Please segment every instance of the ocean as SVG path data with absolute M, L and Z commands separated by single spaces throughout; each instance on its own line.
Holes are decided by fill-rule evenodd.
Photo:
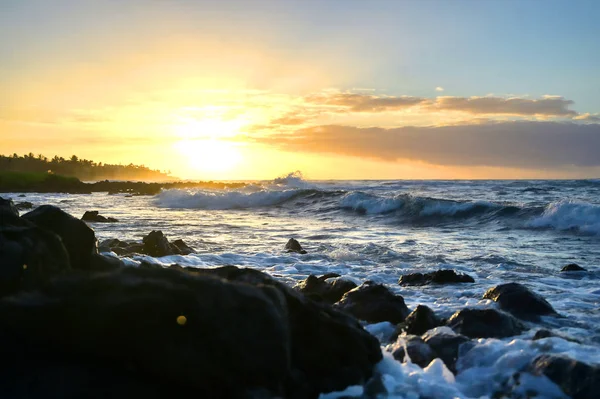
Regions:
M 422 304 L 429 306 L 441 317 L 448 317 L 458 309 L 496 307 L 495 303 L 481 298 L 486 290 L 501 283 L 519 282 L 546 298 L 562 317 L 544 317 L 521 336 L 504 339 L 480 339 L 458 358 L 456 377 L 437 362 L 424 370 L 411 363 L 398 363 L 388 354 L 378 366 L 390 398 L 477 398 L 490 396 L 500 383 L 540 353 L 561 353 L 590 364 L 600 364 L 600 180 L 317 181 L 307 181 L 295 174 L 272 181 L 250 182 L 242 188 L 227 190 L 167 190 L 155 196 L 45 194 L 26 193 L 24 198 L 18 198 L 19 192 L 4 197 L 33 202 L 34 206 L 51 203 L 78 217 L 90 209 L 118 219 L 114 224 L 91 224 L 99 240 L 114 238 L 139 241 L 152 230 L 161 230 L 172 241 L 180 238 L 197 251 L 193 255 L 156 258 L 141 256 L 123 259 L 132 267 L 144 260 L 165 265 L 176 263 L 184 266 L 203 267 L 234 265 L 258 269 L 292 285 L 312 274 L 336 273 L 359 284 L 367 280 L 384 284 L 395 293 L 402 295 L 410 309 Z M 450 269 L 473 276 L 475 283 L 413 287 L 399 286 L 397 282 L 401 274 Z M 518 391 L 534 387 L 546 397 L 562 397 L 555 385 L 540 377 L 522 378 Z M 387 322 L 364 326 L 381 339 L 384 352 L 393 326 Z M 555 338 L 534 341 L 530 338 L 540 328 L 550 329 L 579 342 Z M 308 254 L 285 253 L 284 246 L 292 236 L 301 243 Z M 586 273 L 560 273 L 561 268 L 571 262 L 588 269 Z M 350 387 L 344 395 L 361 394 L 361 387 Z

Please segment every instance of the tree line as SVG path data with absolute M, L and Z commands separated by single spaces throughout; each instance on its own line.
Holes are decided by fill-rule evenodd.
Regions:
M 21 156 L 16 153 L 10 156 L 0 155 L 0 171 L 30 172 L 39 173 L 53 173 L 58 175 L 71 176 L 87 181 L 110 180 L 150 180 L 154 181 L 167 180 L 176 180 L 170 175 L 170 171 L 153 170 L 143 165 L 135 165 L 131 163 L 127 165 L 115 164 L 109 164 L 80 158 L 75 155 L 68 159 L 62 157 L 56 156 L 50 159 L 42 154 L 35 155 L 31 153 Z

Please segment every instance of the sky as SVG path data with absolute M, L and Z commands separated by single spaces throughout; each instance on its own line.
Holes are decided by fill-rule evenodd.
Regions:
M 0 0 L 0 154 L 27 153 L 85 158 L 107 163 L 143 164 L 186 179 L 221 180 L 268 179 L 299 169 L 309 179 L 438 179 L 523 178 L 598 178 L 600 169 L 600 1 L 507 0 L 360 0 L 197 0 Z

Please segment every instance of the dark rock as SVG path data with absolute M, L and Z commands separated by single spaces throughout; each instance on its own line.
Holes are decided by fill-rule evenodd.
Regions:
M 429 330 L 442 325 L 443 323 L 435 314 L 432 309 L 424 305 L 418 305 L 406 318 L 403 323 L 400 323 L 397 328 L 398 333 L 404 333 L 414 335 L 421 335 Z
M 86 223 L 74 217 L 54 206 L 48 205 L 43 205 L 38 207 L 34 210 L 22 216 L 22 218 L 56 234 L 61 238 L 69 255 L 70 263 L 72 268 L 86 270 L 90 268 L 92 254 L 97 253 L 96 238 L 93 230 L 86 225 Z
M 143 253 L 149 255 L 153 257 L 159 257 L 171 255 L 175 254 L 168 240 L 161 231 L 153 231 L 143 238 Z
M 21 289 L 34 287 L 51 277 L 70 270 L 70 266 L 68 254 L 60 238 L 53 233 L 25 222 L 23 226 L 0 226 L 0 296 L 2 296 L 16 292 Z
M 343 390 L 349 385 L 364 384 L 371 376 L 374 364 L 382 358 L 379 343 L 376 338 L 364 330 L 354 318 L 338 311 L 325 304 L 321 304 L 308 299 L 293 289 L 265 274 L 256 270 L 239 268 L 232 266 L 226 266 L 213 269 L 181 268 L 187 272 L 200 275 L 210 275 L 239 283 L 263 285 L 275 287 L 286 299 L 291 335 L 293 373 L 298 381 L 304 381 L 305 390 L 316 397 L 319 392 L 327 392 Z
M 130 385 L 130 375 L 151 385 L 161 385 L 185 388 L 199 397 L 251 397 L 251 392 L 264 392 L 266 396 L 286 396 L 286 392 L 299 392 L 290 370 L 290 334 L 284 299 L 274 287 L 231 283 L 208 277 L 195 277 L 171 270 L 146 270 L 126 268 L 118 272 L 88 275 L 76 275 L 53 281 L 36 294 L 25 294 L 0 301 L 0 337 L 12 345 L 3 345 L 0 354 L 4 359 L 11 359 L 11 374 L 17 381 L 6 378 L 4 372 L 1 390 L 10 391 L 24 384 L 24 376 L 31 375 L 31 364 L 42 362 L 86 369 L 103 365 L 111 369 Z M 37 383 L 45 384 L 44 397 L 65 397 L 51 377 L 60 377 L 51 371 L 54 367 L 46 367 L 46 375 L 36 375 Z M 85 391 L 69 397 L 88 397 Z
M 14 216 L 19 216 L 19 212 L 14 203 L 11 199 L 5 199 L 1 197 L 0 198 L 0 211 L 4 212 L 7 214 L 11 214 Z
M 189 246 L 181 239 L 178 239 L 170 243 L 172 251 L 174 248 L 172 247 L 175 247 L 177 253 L 183 255 L 188 255 L 195 252 L 193 248 Z
M 396 324 L 402 322 L 408 316 L 409 312 L 402 296 L 394 294 L 383 285 L 370 282 L 366 282 L 359 286 L 349 291 L 344 294 L 341 300 L 334 305 L 338 309 L 344 311 L 359 319 L 372 323 L 387 321 Z
M 297 240 L 293 238 L 290 238 L 287 243 L 286 242 L 285 249 L 289 252 L 293 252 L 301 254 L 306 254 L 307 252 L 305 251 Z
M 123 261 L 115 257 L 111 256 L 107 256 L 99 254 L 93 254 L 91 259 L 90 270 L 95 271 L 109 271 L 116 270 L 125 266 Z
M 597 399 L 600 391 L 600 367 L 596 366 L 592 366 L 576 360 L 563 356 L 546 354 L 537 357 L 532 363 L 531 368 L 531 372 L 537 375 L 544 375 L 561 388 L 565 394 L 569 395 L 573 399 Z
M 20 202 L 16 204 L 16 208 L 19 210 L 28 210 L 33 208 L 33 203 L 25 201 L 26 202 Z
M 484 299 L 490 299 L 498 303 L 501 308 L 517 317 L 524 319 L 534 319 L 541 315 L 557 315 L 552 306 L 541 296 L 532 292 L 526 287 L 518 283 L 507 283 L 489 289 L 483 296 Z
M 107 218 L 107 217 L 100 215 L 98 211 L 86 211 L 82 217 L 81 220 L 89 222 L 104 223 L 113 223 L 118 222 L 118 220 L 114 218 L 110 217 Z
M 0 226 L 5 226 L 9 225 L 13 226 L 26 224 L 19 218 L 19 212 L 15 206 L 12 200 L 8 199 L 4 199 L 0 196 Z
M 561 269 L 561 272 L 583 271 L 587 271 L 588 270 L 576 264 L 568 264 Z
M 452 334 L 443 332 L 435 332 L 431 334 L 429 332 L 422 337 L 424 341 L 446 365 L 451 372 L 456 373 L 456 363 L 459 353 L 459 349 L 462 344 L 469 342 L 469 338 L 463 335 Z
M 27 196 L 24 194 L 20 194 L 21 195 L 17 196 L 23 198 Z
M 329 278 L 338 277 L 340 276 L 336 274 L 328 274 L 318 277 L 311 275 L 302 282 L 296 285 L 294 288 L 310 298 L 317 301 L 332 304 L 340 300 L 344 294 L 357 286 L 354 282 L 343 279 L 337 279 L 332 282 L 325 281 Z
M 470 309 L 466 308 L 456 312 L 450 318 L 447 323 L 448 326 L 458 333 L 471 338 L 502 338 L 509 337 L 520 334 L 527 329 L 523 323 L 511 315 L 494 309 Z
M 430 346 L 424 342 L 422 338 L 414 335 L 407 336 L 399 337 L 395 344 L 391 348 L 393 357 L 400 362 L 404 362 L 406 352 L 405 347 L 412 362 L 423 368 L 427 367 L 431 361 L 437 357 L 436 353 L 432 350 Z
M 466 274 L 458 274 L 453 270 L 436 270 L 438 271 L 422 274 L 424 273 L 415 273 L 401 276 L 398 282 L 401 285 L 416 285 L 439 284 L 466 283 L 474 283 L 474 279 Z

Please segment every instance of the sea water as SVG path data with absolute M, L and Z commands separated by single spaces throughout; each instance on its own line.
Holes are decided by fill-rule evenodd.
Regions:
M 591 364 L 600 364 L 600 180 L 465 181 L 305 181 L 296 174 L 270 181 L 249 182 L 242 188 L 226 190 L 166 190 L 155 196 L 43 194 L 10 195 L 15 201 L 26 200 L 38 205 L 53 204 L 78 217 L 90 209 L 120 220 L 114 224 L 93 224 L 98 239 L 139 240 L 153 230 L 162 230 L 171 241 L 180 238 L 197 251 L 193 255 L 156 258 L 139 256 L 123 259 L 132 267 L 144 260 L 165 265 L 174 263 L 195 267 L 213 267 L 230 264 L 258 269 L 292 285 L 312 274 L 336 273 L 359 284 L 367 280 L 382 283 L 404 298 L 410 309 L 424 303 L 443 318 L 464 307 L 496 307 L 492 301 L 482 300 L 483 292 L 495 285 L 512 281 L 522 283 L 548 300 L 564 318 L 546 317 L 521 336 L 504 339 L 479 339 L 461 349 L 456 377 L 438 360 L 423 369 L 409 362 L 401 363 L 386 354 L 377 371 L 390 398 L 486 398 L 508 384 L 513 397 L 526 397 L 527 391 L 533 388 L 541 398 L 560 398 L 564 396 L 557 387 L 544 377 L 522 374 L 518 382 L 512 381 L 515 372 L 523 370 L 536 355 L 543 353 L 560 353 Z M 401 274 L 432 271 L 443 268 L 470 274 L 476 283 L 440 286 L 402 287 L 396 284 Z M 387 322 L 365 327 L 381 339 L 384 352 L 393 326 Z M 580 342 L 554 338 L 530 341 L 536 330 L 543 326 Z M 284 252 L 283 247 L 290 237 L 297 238 L 308 253 L 304 255 Z M 364 388 L 356 386 L 342 393 L 322 395 L 326 398 L 362 395 Z M 587 269 L 587 273 L 561 273 L 560 268 L 569 263 L 576 263 Z

